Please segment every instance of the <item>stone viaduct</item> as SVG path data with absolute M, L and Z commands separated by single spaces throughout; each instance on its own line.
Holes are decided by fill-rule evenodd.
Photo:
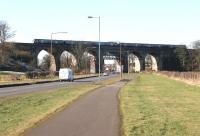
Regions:
M 174 71 L 179 69 L 179 63 L 177 63 L 176 55 L 174 50 L 178 47 L 185 48 L 187 47 L 184 45 L 176 45 L 160 44 L 156 44 L 134 43 L 127 43 L 107 42 L 101 42 L 101 51 L 100 55 L 101 65 L 101 73 L 103 70 L 104 59 L 112 59 L 113 56 L 119 62 L 124 66 L 124 72 L 127 72 L 129 67 L 129 62 L 128 55 L 133 54 L 138 58 L 140 65 L 141 70 L 145 70 L 145 64 L 146 66 L 145 60 L 148 55 L 151 55 L 156 61 L 158 70 L 167 70 L 171 71 L 174 70 Z M 95 62 L 96 72 L 98 72 L 98 63 L 99 65 L 98 59 L 99 61 L 98 54 L 98 42 L 87 41 L 83 41 L 61 40 L 52 40 L 52 41 L 48 39 L 35 39 L 33 44 L 32 45 L 32 52 L 34 56 L 36 59 L 41 50 L 45 50 L 50 53 L 51 47 L 51 41 L 52 43 L 52 55 L 54 56 L 56 64 L 56 70 L 59 70 L 60 66 L 60 58 L 61 54 L 65 51 L 72 52 L 72 47 L 75 45 L 82 46 L 88 49 L 86 50 L 95 57 Z M 121 62 L 120 59 L 120 48 L 121 50 Z

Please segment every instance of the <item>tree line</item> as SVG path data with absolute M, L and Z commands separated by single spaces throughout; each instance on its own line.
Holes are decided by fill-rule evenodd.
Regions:
M 177 64 L 177 65 L 181 66 L 179 67 L 179 71 L 200 71 L 200 40 L 199 40 L 192 42 L 191 47 L 191 49 L 181 47 L 177 47 L 174 51 L 174 52 L 176 56 L 177 62 L 176 60 Z

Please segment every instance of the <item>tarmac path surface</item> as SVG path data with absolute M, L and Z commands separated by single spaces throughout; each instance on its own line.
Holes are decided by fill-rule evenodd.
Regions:
M 39 125 L 25 133 L 25 136 L 120 136 L 120 123 L 119 108 L 118 93 L 120 89 L 125 83 L 121 81 L 111 85 L 107 86 L 96 90 L 92 92 L 81 98 L 69 106 L 64 110 L 56 114 L 49 119 L 39 124 Z

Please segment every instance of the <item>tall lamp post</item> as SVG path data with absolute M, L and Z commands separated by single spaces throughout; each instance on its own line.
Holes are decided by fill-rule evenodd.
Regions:
M 52 39 L 53 35 L 58 34 L 64 33 L 63 34 L 65 33 L 66 34 L 69 32 L 53 32 L 55 33 L 51 33 L 51 56 L 53 52 L 52 51 Z
M 130 63 L 129 65 L 130 60 L 129 55 L 129 51 L 127 51 L 128 61 L 128 76 L 130 72 L 129 71 L 129 67 Z
M 101 64 L 100 66 L 101 63 L 100 60 L 101 60 L 100 57 L 100 45 L 101 47 L 100 38 L 100 16 L 98 17 L 88 16 L 89 19 L 96 18 L 99 20 L 99 50 L 98 48 L 99 52 L 99 79 L 101 75 L 100 74 L 101 70 L 100 69 Z
M 120 77 L 122 80 L 122 71 L 123 73 L 122 63 L 121 50 L 121 44 L 119 42 L 120 48 Z
M 0 30 L 0 44 L 2 42 L 3 38 L 3 32 L 4 31 Z
M 117 42 L 117 45 L 119 45 L 119 49 L 120 57 L 119 55 L 120 59 L 120 77 L 122 80 L 122 74 L 123 70 L 122 65 L 122 55 L 121 57 L 122 53 L 121 48 L 121 43 L 119 42 Z

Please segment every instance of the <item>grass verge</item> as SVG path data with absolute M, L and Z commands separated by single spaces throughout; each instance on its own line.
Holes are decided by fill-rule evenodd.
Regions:
M 0 99 L 0 136 L 15 136 L 23 134 L 24 131 L 29 128 L 32 127 L 39 122 L 47 118 L 56 112 L 57 112 L 63 109 L 72 102 L 90 91 L 108 84 L 112 84 L 120 79 L 116 76 L 115 78 L 109 79 L 105 81 L 102 81 L 101 84 L 92 83 L 90 84 L 78 85 L 74 87 L 71 87 L 54 90 L 51 90 L 47 92 L 42 92 L 23 95 L 11 97 L 5 97 Z
M 200 88 L 196 86 L 191 86 L 187 84 L 177 81 L 172 80 L 165 77 L 152 74 L 142 74 L 136 76 L 135 80 L 128 83 L 127 85 L 123 87 L 119 95 L 120 99 L 120 105 L 122 117 L 122 135 L 127 136 L 142 136 L 157 136 L 161 135 L 172 136 L 193 136 L 200 135 Z

